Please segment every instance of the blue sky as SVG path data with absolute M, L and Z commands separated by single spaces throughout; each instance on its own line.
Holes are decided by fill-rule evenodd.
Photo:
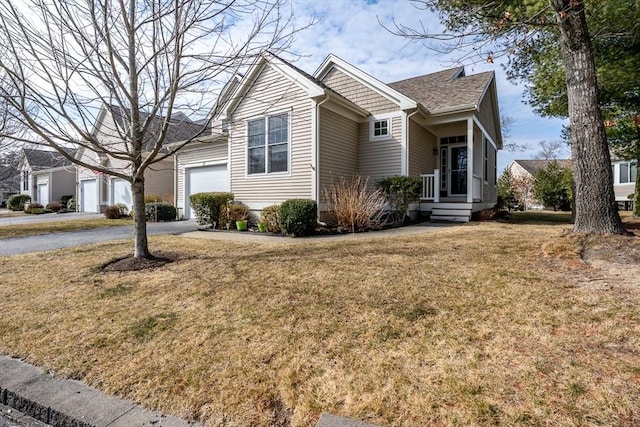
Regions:
M 458 66 L 456 54 L 444 55 L 431 50 L 419 43 L 411 43 L 388 32 L 378 24 L 378 20 L 388 25 L 394 21 L 416 27 L 422 24 L 430 31 L 437 31 L 440 27 L 438 16 L 429 12 L 416 9 L 410 2 L 398 0 L 290 0 L 296 23 L 301 26 L 313 16 L 320 22 L 297 34 L 291 50 L 302 57 L 294 63 L 303 70 L 313 73 L 327 55 L 332 53 L 386 83 Z M 552 141 L 559 140 L 563 120 L 538 117 L 524 101 L 524 84 L 512 84 L 507 79 L 499 59 L 492 63 L 464 63 L 467 74 L 489 71 L 496 71 L 498 94 L 501 113 L 512 117 L 515 121 L 511 130 L 513 142 L 527 146 L 526 151 L 513 153 L 503 150 L 498 155 L 498 170 L 500 174 L 511 160 L 533 158 L 539 150 L 539 142 L 543 140 Z

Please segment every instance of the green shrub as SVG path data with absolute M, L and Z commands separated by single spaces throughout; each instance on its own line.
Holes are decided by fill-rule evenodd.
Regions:
M 218 222 L 222 213 L 226 216 L 226 207 L 228 203 L 234 199 L 233 193 L 223 192 L 206 192 L 204 193 L 198 193 L 190 195 L 190 204 L 193 211 L 196 215 L 199 224 L 214 227 L 214 223 Z
M 377 187 L 383 191 L 387 201 L 392 209 L 395 213 L 397 224 L 403 224 L 410 204 L 419 200 L 422 193 L 422 180 L 416 177 L 400 176 L 393 176 L 381 179 L 377 183 Z
M 125 217 L 128 215 L 128 209 L 126 205 L 119 203 L 119 204 L 108 206 L 105 209 L 104 214 L 106 219 L 117 219 Z
M 267 232 L 274 233 L 281 233 L 282 231 L 279 224 L 279 213 L 280 205 L 271 205 L 266 207 L 262 210 L 261 217 L 261 221 L 265 226 Z
M 295 236 L 303 236 L 312 234 L 315 230 L 317 223 L 317 204 L 314 200 L 306 199 L 291 199 L 281 203 L 279 211 L 279 224 L 282 230 L 286 233 Z
M 145 205 L 151 203 L 159 203 L 164 201 L 160 195 L 153 194 L 149 194 L 151 195 L 145 195 L 144 197 L 144 201 Z
M 59 203 L 50 203 L 46 205 L 46 209 L 50 210 L 53 212 L 57 212 L 61 210 L 63 208 L 61 204 Z
M 159 221 L 172 221 L 176 219 L 177 215 L 177 211 L 175 207 L 167 203 L 159 202 L 154 202 L 145 204 L 145 213 L 147 220 L 154 222 Z
M 23 194 L 16 194 L 9 197 L 7 201 L 7 208 L 13 211 L 20 211 L 24 210 L 26 205 L 30 202 L 31 198 L 29 195 Z
M 75 197 L 71 197 L 67 202 L 67 204 L 66 208 L 71 210 L 75 210 L 76 208 L 76 201 Z
M 63 208 L 71 208 L 69 205 L 70 200 L 74 199 L 74 196 L 72 195 L 65 195 L 60 198 L 60 204 L 62 207 Z M 75 203 L 73 207 L 74 209 L 75 207 Z

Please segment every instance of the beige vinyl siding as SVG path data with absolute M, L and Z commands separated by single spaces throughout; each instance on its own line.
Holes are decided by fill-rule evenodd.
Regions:
M 62 196 L 71 195 L 75 195 L 75 186 L 76 178 L 75 167 L 69 166 L 67 169 L 52 172 L 50 184 L 51 186 L 50 193 L 52 202 L 59 202 Z
M 172 158 L 167 158 L 150 166 L 145 173 L 145 195 L 157 195 L 161 196 L 163 200 L 173 202 L 174 198 L 174 186 L 173 182 L 174 176 L 174 163 Z
M 496 158 L 494 154 L 496 151 L 494 147 L 488 142 L 488 151 L 487 156 L 488 154 L 487 182 L 483 181 L 483 191 L 482 195 L 483 199 L 483 202 L 490 202 L 492 203 L 497 202 L 497 189 L 495 181 L 494 173 L 494 169 Z M 483 160 L 482 173 L 484 172 L 484 162 Z
M 176 198 L 178 207 L 184 207 L 185 181 L 186 167 L 190 167 L 207 166 L 217 164 L 226 163 L 228 158 L 228 147 L 227 143 L 217 143 L 208 145 L 200 144 L 191 146 L 182 150 L 177 153 L 176 158 L 177 173 L 176 174 Z
M 369 141 L 370 122 L 360 123 L 359 128 L 359 171 L 361 175 L 370 177 L 369 183 L 374 185 L 377 180 L 384 177 L 392 176 L 401 174 L 401 149 L 402 122 L 401 117 L 392 117 L 392 139 L 380 140 Z
M 236 199 L 248 204 L 254 209 L 265 204 L 279 203 L 290 198 L 313 198 L 312 189 L 312 127 L 313 101 L 293 82 L 276 71 L 267 64 L 231 116 L 230 140 L 231 151 L 230 164 L 230 175 L 231 189 Z M 285 173 L 258 175 L 247 175 L 247 120 L 285 112 L 290 112 L 289 137 L 289 171 Z
M 433 155 L 433 150 L 436 146 L 436 137 L 410 118 L 409 123 L 409 176 L 419 177 L 422 174 L 432 173 L 436 165 L 436 156 Z
M 497 135 L 496 126 L 494 118 L 494 109 L 495 107 L 492 102 L 491 91 L 491 87 L 486 93 L 479 107 L 479 112 L 478 110 L 477 116 L 480 122 L 492 139 L 493 141 L 497 143 Z
M 324 190 L 330 188 L 332 182 L 332 178 L 341 177 L 351 177 L 358 174 L 358 123 L 342 116 L 332 111 L 327 110 L 321 107 L 320 114 L 319 171 L 319 191 L 320 201 L 324 200 Z
M 374 114 L 386 113 L 400 110 L 399 106 L 395 103 L 389 100 L 375 91 L 360 83 L 351 77 L 337 69 L 333 67 L 322 80 L 323 83 L 357 105 Z

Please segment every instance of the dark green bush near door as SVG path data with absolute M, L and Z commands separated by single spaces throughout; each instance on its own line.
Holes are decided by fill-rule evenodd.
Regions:
M 176 220 L 177 212 L 175 207 L 167 203 L 155 202 L 145 204 L 145 214 L 148 221 L 156 222 L 157 221 L 171 221 Z
M 225 192 L 205 192 L 190 195 L 190 203 L 192 211 L 196 214 L 198 223 L 202 225 L 210 225 L 213 229 L 214 223 L 219 223 L 219 218 L 221 214 L 226 215 L 226 207 L 228 203 L 234 199 L 233 193 Z
M 278 217 L 279 224 L 282 230 L 286 233 L 295 236 L 306 236 L 314 233 L 317 223 L 317 204 L 314 200 L 306 199 L 291 199 L 282 203 L 279 210 Z

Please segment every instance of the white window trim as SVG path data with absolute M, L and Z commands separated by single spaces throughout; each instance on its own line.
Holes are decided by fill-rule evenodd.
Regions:
M 369 117 L 369 137 L 370 141 L 376 141 L 389 140 L 393 138 L 393 118 L 398 115 L 387 114 L 385 115 L 378 115 Z M 375 136 L 374 131 L 375 127 L 375 123 L 386 120 L 388 125 L 388 134 L 385 135 Z
M 291 176 L 291 163 L 292 127 L 292 107 L 285 109 L 271 112 L 267 114 L 251 117 L 245 120 L 244 133 L 245 142 L 244 146 L 245 166 L 245 178 L 249 179 L 256 178 L 283 176 Z M 267 172 L 268 168 L 267 160 L 268 158 L 268 142 L 265 137 L 265 172 L 261 173 L 249 173 L 249 148 L 248 143 L 249 122 L 261 119 L 265 121 L 265 132 L 268 133 L 268 117 L 282 115 L 286 113 L 288 117 L 287 142 L 287 171 L 279 172 Z

